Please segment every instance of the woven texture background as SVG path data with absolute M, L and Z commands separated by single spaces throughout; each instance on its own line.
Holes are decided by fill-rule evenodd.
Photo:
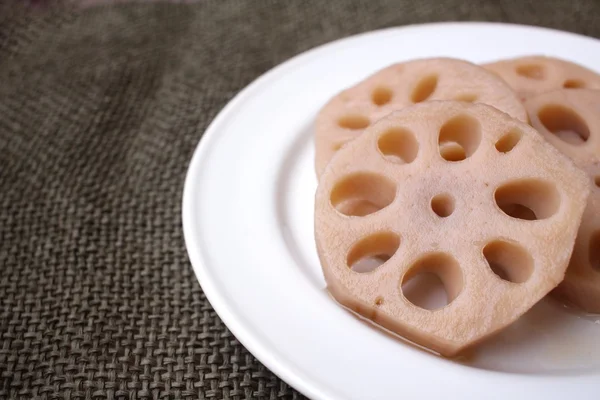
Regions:
M 302 51 L 337 38 L 369 30 L 403 24 L 447 20 L 487 20 L 542 25 L 600 37 L 600 1 L 537 1 L 425 0 L 387 1 L 200 1 L 194 4 L 123 4 L 75 10 L 39 0 L 26 7 L 19 1 L 0 4 L 0 398 L 27 399 L 293 399 L 302 397 L 265 368 L 240 345 L 211 308 L 188 263 L 181 230 L 181 196 L 187 164 L 208 123 L 237 92 L 263 72 Z

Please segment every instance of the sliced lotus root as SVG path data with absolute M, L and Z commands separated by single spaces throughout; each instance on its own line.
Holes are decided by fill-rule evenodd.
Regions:
M 539 95 L 528 100 L 525 104 L 530 114 L 532 125 L 554 146 L 574 161 L 576 165 L 588 174 L 588 184 L 591 190 L 575 244 L 572 257 L 564 280 L 557 289 L 555 293 L 569 302 L 589 312 L 600 313 L 600 108 L 600 91 L 584 89 L 576 90 L 560 90 Z
M 477 65 L 461 60 L 446 58 L 434 58 L 417 60 L 393 65 L 381 70 L 355 86 L 342 92 L 330 100 L 319 113 L 315 127 L 315 164 L 317 176 L 321 175 L 327 164 L 337 150 L 346 143 L 354 139 L 366 128 L 379 119 L 392 112 L 413 104 L 429 100 L 461 100 L 467 102 L 477 102 L 491 105 L 515 118 L 526 121 L 526 111 L 515 94 L 501 79 Z M 411 153 L 407 153 L 402 155 L 410 162 Z
M 600 75 L 595 72 L 575 63 L 556 58 L 541 56 L 529 56 L 499 61 L 482 66 L 495 73 L 502 78 L 515 90 L 522 100 L 546 92 L 564 88 L 569 89 L 581 88 L 600 89 Z
M 588 178 L 569 159 L 548 143 L 530 126 L 486 105 L 451 101 L 432 101 L 406 108 L 379 121 L 337 153 L 322 176 L 316 194 L 315 217 L 316 244 L 328 290 L 341 305 L 410 340 L 447 356 L 451 356 L 510 324 L 550 291 L 563 279 L 589 192 Z M 440 281 L 446 298 L 441 307 L 424 304 L 417 298 L 427 294 L 427 288 L 414 285 L 426 274 Z M 457 162 L 443 149 L 448 142 L 463 150 L 466 158 Z M 410 162 L 400 161 L 408 148 L 413 156 Z

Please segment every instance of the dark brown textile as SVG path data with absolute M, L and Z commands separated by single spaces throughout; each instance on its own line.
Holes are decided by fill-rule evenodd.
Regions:
M 378 28 L 442 20 L 487 20 L 542 25 L 600 37 L 600 2 L 592 0 L 552 1 L 411 0 L 365 1 L 200 1 L 194 4 L 121 4 L 75 10 L 46 1 L 4 2 L 0 6 L 0 397 L 20 399 L 291 399 L 301 397 L 253 358 L 224 326 L 207 301 L 189 265 L 181 230 L 181 194 L 188 161 L 205 128 L 229 99 L 260 74 L 301 51 L 344 36 Z

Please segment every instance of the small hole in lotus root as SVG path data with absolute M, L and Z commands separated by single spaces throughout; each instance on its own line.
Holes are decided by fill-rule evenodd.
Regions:
M 437 86 L 438 80 L 437 75 L 430 75 L 423 78 L 418 82 L 413 91 L 411 97 L 412 102 L 415 103 L 423 102 L 424 101 L 431 97 Z
M 431 203 L 431 207 L 435 214 L 442 218 L 450 216 L 454 211 L 455 206 L 455 202 L 452 196 L 446 193 L 442 193 L 437 195 L 432 198 Z
M 472 103 L 476 101 L 478 98 L 479 97 L 475 94 L 471 93 L 466 93 L 456 96 L 455 99 L 456 101 L 460 101 Z
M 523 65 L 517 66 L 516 71 L 518 75 L 531 79 L 536 80 L 541 80 L 545 79 L 545 70 L 543 66 L 535 64 L 527 64 Z
M 378 144 L 378 148 L 382 155 L 389 161 L 402 164 L 408 164 L 415 160 L 419 149 L 419 145 L 413 133 L 404 128 L 399 127 L 395 127 L 388 130 L 379 137 Z
M 490 268 L 497 276 L 503 280 L 515 283 L 522 283 L 528 280 L 532 273 L 534 264 L 533 259 L 529 253 L 519 244 L 503 240 L 494 240 L 486 245 L 483 249 L 483 254 Z
M 400 238 L 397 234 L 390 232 L 378 232 L 363 238 L 353 245 L 347 256 L 347 266 L 357 273 L 365 273 L 373 271 L 382 265 L 394 255 L 400 246 Z
M 478 149 L 481 139 L 481 127 L 479 121 L 469 115 L 461 114 L 450 119 L 440 129 L 438 142 L 440 155 L 447 161 L 461 161 L 471 156 Z
M 392 98 L 393 94 L 392 90 L 386 87 L 378 87 L 373 91 L 372 96 L 372 101 L 375 105 L 380 106 L 382 106 L 390 102 Z
M 512 129 L 501 137 L 496 143 L 495 147 L 499 152 L 504 153 L 508 153 L 517 145 L 521 138 L 521 132 L 517 130 Z
M 379 174 L 367 172 L 359 172 L 347 176 L 338 181 L 333 188 L 330 197 L 331 204 L 339 213 L 349 216 L 365 216 L 381 210 L 391 204 L 396 195 L 396 184 L 389 179 Z
M 567 89 L 571 89 L 584 88 L 586 87 L 585 82 L 579 79 L 568 79 L 563 83 L 563 87 Z
M 501 210 L 506 214 L 511 217 L 524 220 L 538 220 L 548 218 L 552 216 L 558 211 L 561 202 L 560 195 L 554 183 L 540 179 L 530 178 L 505 182 L 497 188 L 494 195 L 496 203 Z
M 463 277 L 461 269 L 455 258 L 449 254 L 440 252 L 434 252 L 421 257 L 410 267 L 408 271 L 403 277 L 401 283 L 401 290 L 404 298 L 414 305 L 423 309 L 430 310 L 436 310 L 444 307 L 453 302 L 463 289 Z
M 584 119 L 573 109 L 557 104 L 549 104 L 540 109 L 538 113 L 538 117 L 540 121 L 548 131 L 552 133 L 563 141 L 573 145 L 580 145 L 586 142 L 591 134 L 588 126 Z
M 344 129 L 355 130 L 362 130 L 368 127 L 370 123 L 369 119 L 364 116 L 356 114 L 347 115 L 342 117 L 338 120 L 338 125 Z

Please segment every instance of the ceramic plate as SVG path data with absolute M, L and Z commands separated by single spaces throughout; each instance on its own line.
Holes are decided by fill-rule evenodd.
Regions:
M 559 304 L 545 299 L 507 330 L 457 361 L 433 355 L 370 326 L 337 305 L 328 295 L 315 248 L 313 230 L 314 195 L 317 184 L 314 170 L 313 123 L 318 110 L 331 96 L 389 64 L 423 57 L 450 56 L 478 63 L 529 54 L 555 55 L 600 71 L 600 41 L 568 33 L 532 27 L 482 23 L 443 23 L 395 28 L 358 35 L 310 50 L 269 71 L 237 95 L 212 122 L 195 152 L 188 171 L 183 198 L 183 224 L 186 243 L 194 271 L 211 304 L 238 339 L 270 370 L 312 399 L 373 399 L 450 397 L 516 399 L 543 396 L 547 399 L 598 398 L 600 391 L 600 318 L 575 314 Z

